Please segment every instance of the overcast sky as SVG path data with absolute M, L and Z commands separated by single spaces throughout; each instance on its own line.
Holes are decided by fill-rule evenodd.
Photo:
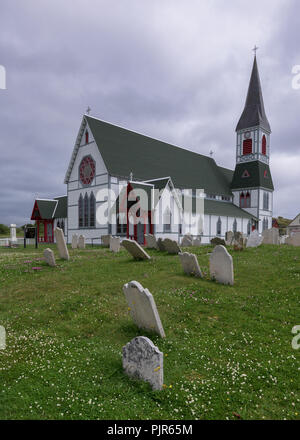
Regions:
M 48 198 L 65 194 L 64 178 L 82 117 L 89 105 L 93 116 L 206 155 L 212 148 L 217 164 L 233 169 L 235 165 L 235 128 L 243 108 L 253 61 L 253 45 L 260 46 L 257 55 L 266 111 L 272 129 L 270 165 L 275 187 L 274 200 L 274 214 L 292 218 L 300 212 L 300 91 L 292 88 L 292 67 L 300 64 L 299 30 L 300 26 L 300 0 L 263 0 L 247 2 L 243 0 L 150 0 L 1 0 L 0 17 L 0 64 L 6 68 L 7 90 L 0 90 L 1 163 L 0 182 L 0 223 L 16 223 L 20 225 L 29 221 L 35 197 Z

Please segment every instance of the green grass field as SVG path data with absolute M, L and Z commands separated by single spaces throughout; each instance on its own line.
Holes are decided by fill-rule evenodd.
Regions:
M 70 250 L 70 262 L 57 259 L 57 268 L 50 268 L 41 260 L 44 247 L 21 249 L 0 249 L 0 324 L 7 329 L 7 348 L 0 351 L 0 419 L 256 419 L 300 419 L 300 351 L 292 348 L 292 327 L 300 324 L 300 248 L 270 245 L 238 252 L 229 249 L 234 259 L 235 284 L 232 288 L 209 280 L 209 253 L 213 247 L 205 246 L 188 250 L 196 253 L 205 276 L 203 280 L 184 275 L 178 257 L 150 250 L 152 261 L 135 262 L 124 249 L 118 254 L 113 254 L 107 249 L 96 247 L 78 251 Z M 122 372 L 122 347 L 137 335 L 149 336 L 164 354 L 164 390 L 153 392 L 148 384 L 130 379 Z M 166 334 L 165 340 L 139 329 L 132 322 L 122 289 L 123 284 L 136 279 L 153 294 Z M 43 269 L 35 271 L 31 268 L 39 266 Z

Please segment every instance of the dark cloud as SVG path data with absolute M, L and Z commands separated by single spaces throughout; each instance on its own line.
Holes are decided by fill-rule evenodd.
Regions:
M 300 64 L 300 48 L 298 42 L 300 7 L 298 0 L 274 0 L 270 8 L 270 1 L 214 0 L 209 2 L 169 0 L 137 1 L 59 0 L 2 0 L 0 22 L 0 65 L 5 65 L 7 72 L 7 91 L 0 90 L 1 163 L 0 184 L 0 223 L 24 223 L 30 217 L 34 196 L 49 197 L 64 194 L 66 190 L 63 181 L 82 116 L 88 105 L 92 106 L 92 114 L 100 118 L 207 155 L 212 148 L 216 160 L 220 165 L 233 168 L 235 163 L 235 127 L 244 104 L 252 63 L 251 49 L 255 43 L 259 46 L 258 59 L 267 113 L 273 129 L 271 166 L 275 185 L 275 214 L 294 217 L 300 209 L 298 195 L 300 153 L 298 130 L 300 91 L 293 90 L 291 70 L 294 64 Z

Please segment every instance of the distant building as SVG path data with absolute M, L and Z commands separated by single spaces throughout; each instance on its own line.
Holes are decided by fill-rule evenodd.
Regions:
M 287 227 L 287 232 L 290 236 L 291 233 L 300 232 L 300 212 L 292 221 Z

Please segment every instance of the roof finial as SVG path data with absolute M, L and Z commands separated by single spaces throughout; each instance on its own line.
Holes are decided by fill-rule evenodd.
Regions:
M 133 181 L 133 173 L 131 170 L 129 180 L 132 181 Z
M 210 155 L 212 157 L 214 152 L 213 152 L 211 149 L 209 153 Z
M 86 109 L 86 114 L 88 114 L 89 116 L 91 109 L 88 105 L 87 111 Z
M 252 50 L 254 51 L 254 54 L 256 57 L 256 53 L 259 48 L 258 46 L 257 48 L 256 44 Z

